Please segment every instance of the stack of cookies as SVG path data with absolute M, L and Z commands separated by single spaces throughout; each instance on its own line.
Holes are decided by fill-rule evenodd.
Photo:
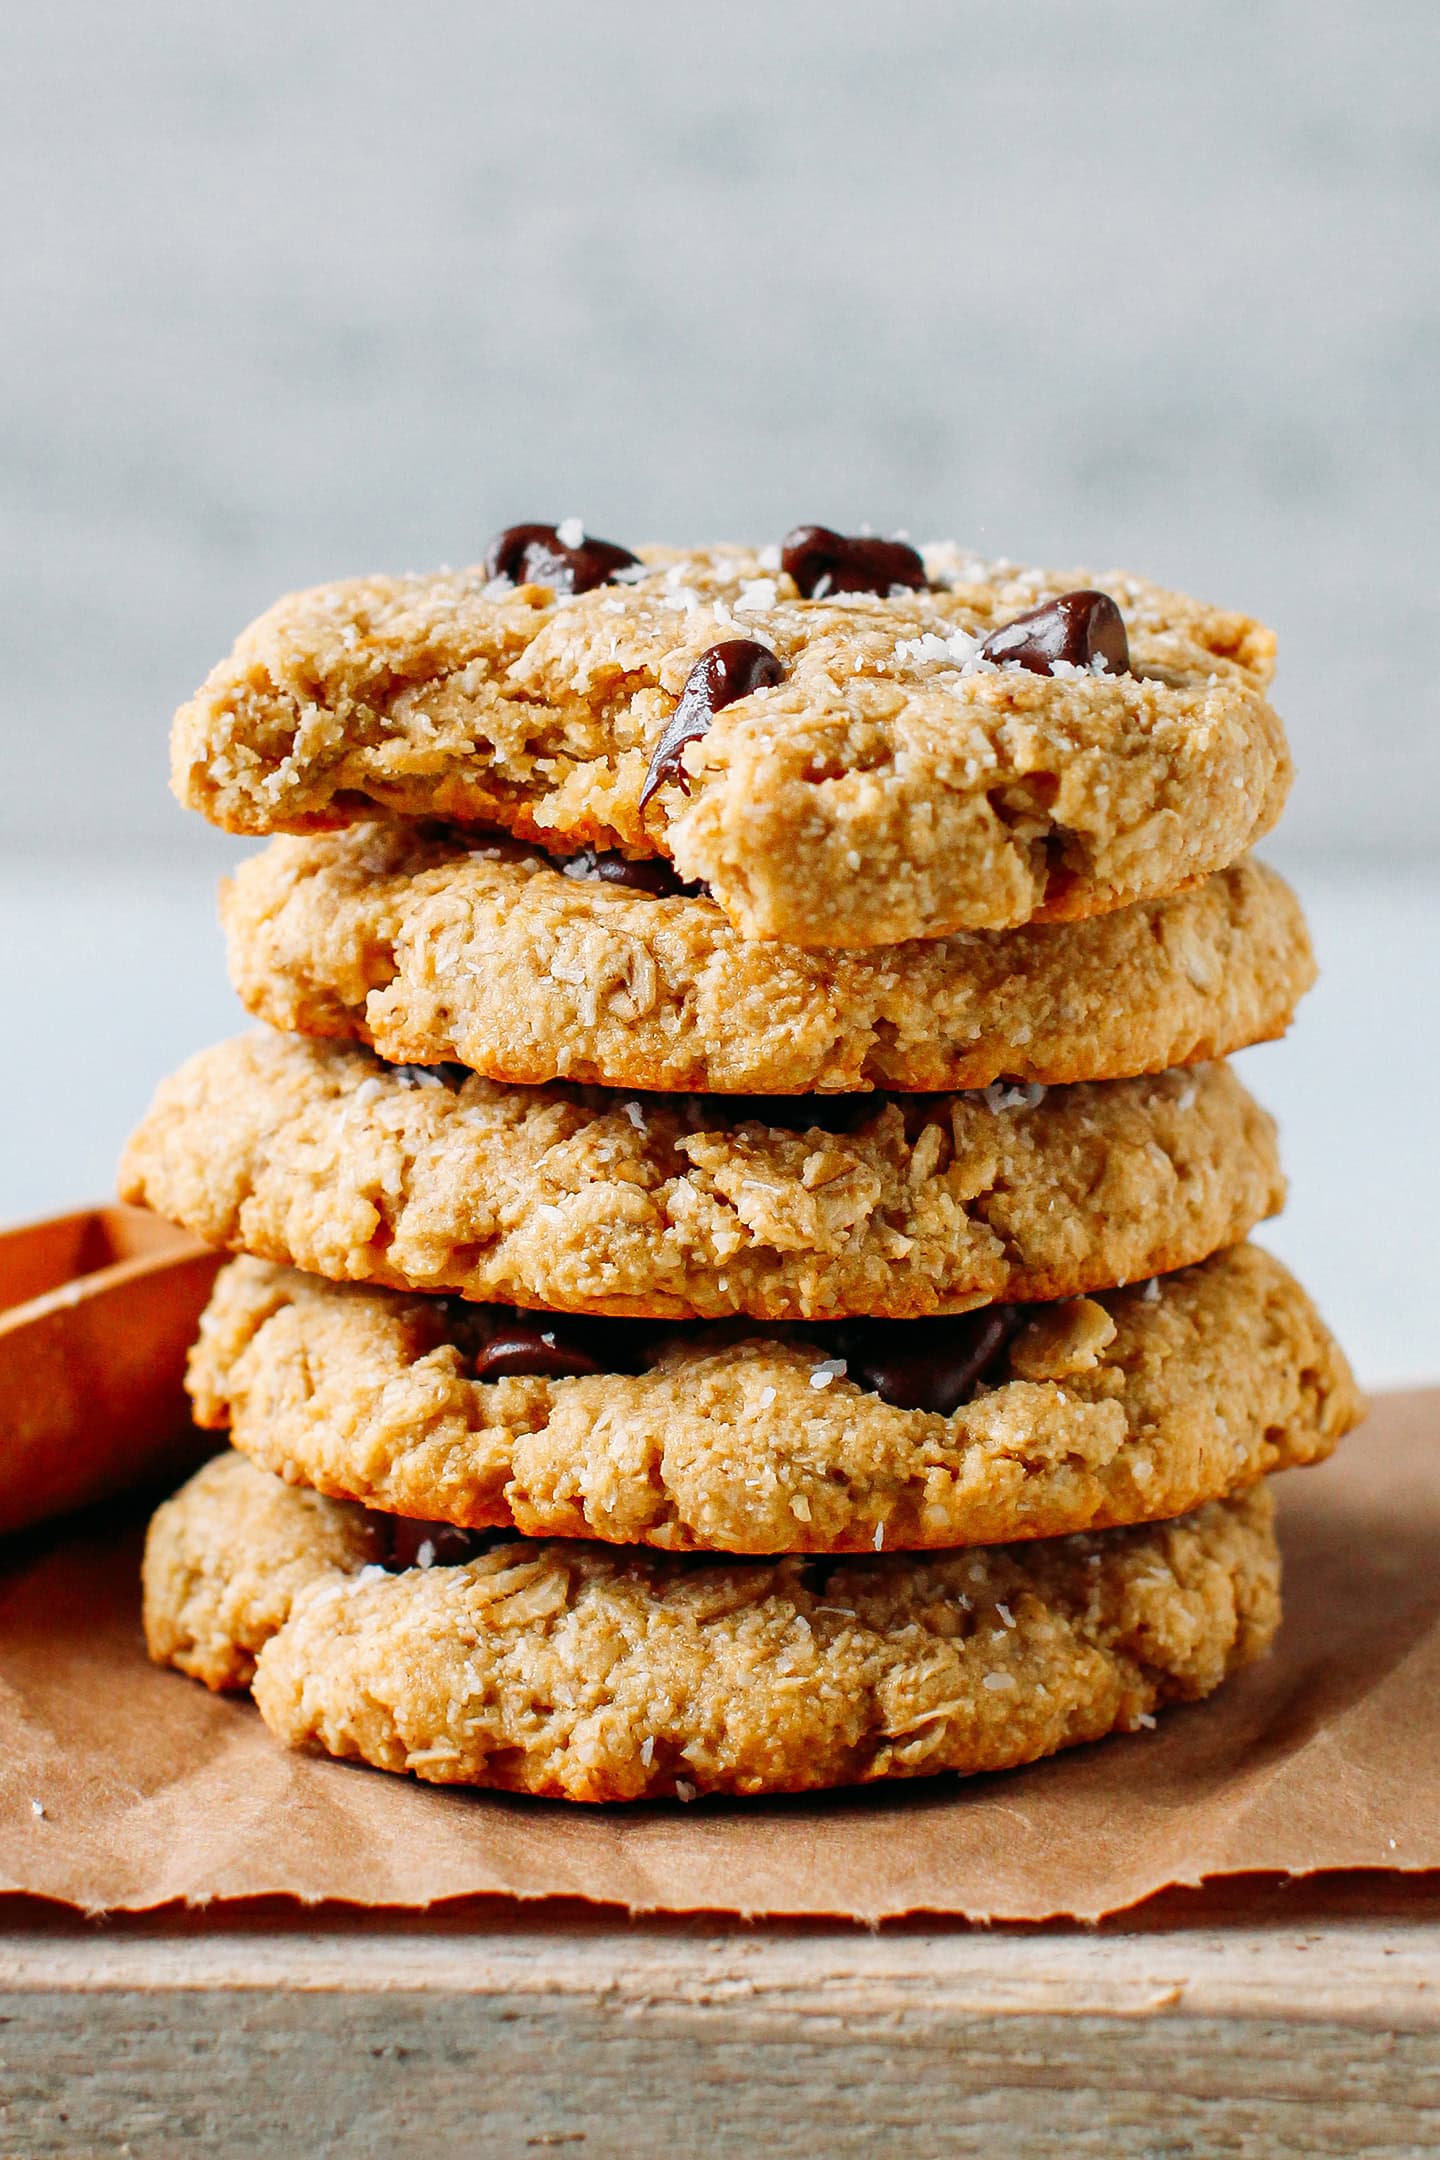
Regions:
M 474 571 L 339 584 L 284 600 L 247 631 L 175 724 L 176 790 L 225 830 L 278 836 L 227 885 L 223 905 L 234 983 L 263 1029 L 200 1055 L 164 1086 L 126 1154 L 123 1191 L 230 1251 L 190 1363 L 196 1416 L 233 1442 L 157 1513 L 146 1559 L 150 1651 L 215 1688 L 249 1689 L 277 1737 L 431 1780 L 593 1800 L 790 1790 L 1013 1765 L 1152 1721 L 1163 1704 L 1204 1696 L 1269 1644 L 1280 1615 L 1268 1472 L 1323 1458 L 1360 1412 L 1345 1360 L 1287 1270 L 1245 1238 L 1283 1199 L 1272 1126 L 1223 1059 L 1284 1029 L 1314 970 L 1295 898 L 1245 851 L 1278 817 L 1290 776 L 1283 732 L 1265 697 L 1274 641 L 1258 624 L 1121 575 L 1094 581 L 807 526 L 771 549 L 626 550 L 571 522 L 511 528 Z

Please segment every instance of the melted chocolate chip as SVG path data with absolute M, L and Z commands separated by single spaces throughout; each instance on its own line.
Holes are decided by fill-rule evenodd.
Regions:
M 490 1381 L 513 1375 L 528 1375 L 554 1379 L 577 1377 L 598 1373 L 607 1368 L 579 1340 L 580 1332 L 556 1315 L 516 1315 L 512 1321 L 502 1323 L 474 1355 L 472 1369 L 475 1380 Z
M 586 882 L 592 880 L 657 896 L 694 895 L 700 887 L 683 883 L 667 860 L 656 858 L 633 861 L 618 853 L 587 849 L 570 859 L 566 869 Z
M 1056 661 L 1087 667 L 1098 657 L 1111 675 L 1130 672 L 1127 634 L 1120 611 L 1110 596 L 1094 590 L 1077 590 L 1032 609 L 991 633 L 979 648 L 979 656 L 999 664 L 1015 663 L 1032 672 L 1050 674 Z
M 885 596 L 896 586 L 919 590 L 926 585 L 925 567 L 917 551 L 904 542 L 869 536 L 847 536 L 820 525 L 802 525 L 792 529 L 781 544 L 781 564 L 805 598 L 821 599 L 843 593 L 868 593 Z
M 468 1360 L 472 1378 L 487 1382 L 518 1374 L 559 1380 L 602 1373 L 628 1374 L 643 1371 L 656 1338 L 656 1322 L 475 1305 L 448 1299 L 429 1301 L 446 1307 L 445 1333 Z
M 849 1377 L 874 1391 L 893 1406 L 949 1414 L 970 1399 L 975 1389 L 991 1374 L 1026 1318 L 1025 1307 L 998 1305 L 963 1315 L 915 1320 L 847 1323 L 833 1334 L 839 1353 L 846 1358 Z
M 687 743 L 706 735 L 714 715 L 731 704 L 781 680 L 784 672 L 775 654 L 757 641 L 737 638 L 711 647 L 691 669 L 677 706 L 653 753 L 638 805 L 642 810 L 659 785 L 673 780 L 688 795 L 689 781 L 680 758 Z
M 557 527 L 537 523 L 511 526 L 494 537 L 485 556 L 485 571 L 490 579 L 505 578 L 516 584 L 539 584 L 567 594 L 580 594 L 612 581 L 618 572 L 636 566 L 639 559 L 625 547 L 584 534 L 575 545 L 563 540 Z
M 460 1565 L 474 1558 L 497 1539 L 493 1531 L 473 1531 L 454 1524 L 383 1514 L 369 1509 L 367 1518 L 377 1533 L 381 1550 L 381 1564 L 394 1573 L 413 1567 Z

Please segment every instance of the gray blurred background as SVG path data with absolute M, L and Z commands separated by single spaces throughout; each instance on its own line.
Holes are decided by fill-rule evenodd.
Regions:
M 31 1054 L 4 1082 L 0 1218 L 92 1192 L 155 1074 L 234 1019 L 209 918 L 210 877 L 241 850 L 179 812 L 164 789 L 167 718 L 245 622 L 283 589 L 352 572 L 473 560 L 500 523 L 575 514 L 613 538 L 774 537 L 798 518 L 899 527 L 1041 562 L 1130 567 L 1273 621 L 1300 781 L 1272 855 L 1298 876 L 1349 970 L 1271 1065 L 1299 1120 L 1323 1115 L 1304 1180 L 1327 1187 L 1293 1235 L 1338 1259 L 1377 1166 L 1336 1177 L 1352 1083 L 1430 1053 L 1435 802 L 1440 796 L 1435 525 L 1440 357 L 1440 9 L 1433 0 L 925 0 L 514 8 L 465 4 L 53 0 L 9 17 L 1 147 L 4 700 L 0 757 L 0 905 L 8 918 L 13 1044 Z M 1391 1180 L 1424 1185 L 1387 1119 Z M 1395 1245 L 1376 1232 L 1372 1275 Z

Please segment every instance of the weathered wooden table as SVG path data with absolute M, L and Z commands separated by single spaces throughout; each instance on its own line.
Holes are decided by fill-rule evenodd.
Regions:
M 852 2156 L 885 2150 L 946 2155 L 1410 2155 L 1440 2151 L 1440 1884 L 1351 1876 L 1322 1884 L 1248 1885 L 1167 1897 L 1101 1929 L 973 1928 L 916 1921 L 874 1933 L 834 1925 L 752 1926 L 709 1920 L 630 1922 L 581 1907 L 465 1906 L 422 1919 L 281 1908 L 96 1923 L 18 1899 L 0 1903 L 0 2151 L 28 2156 L 136 2155 L 532 2153 L 571 2148 L 589 2160 L 733 2154 Z

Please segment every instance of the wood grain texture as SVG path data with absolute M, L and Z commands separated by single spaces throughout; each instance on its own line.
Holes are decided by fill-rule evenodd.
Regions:
M 1376 1889 L 1373 1879 L 1342 1892 L 1176 1900 L 1104 1930 L 977 1930 L 916 1925 L 874 1934 L 833 1926 L 748 1929 L 711 1922 L 629 1923 L 568 1909 L 469 1908 L 429 1919 L 348 1914 L 158 1918 L 97 1928 L 21 1905 L 0 1936 L 0 2150 L 37 2156 L 339 2152 L 356 2155 L 574 2150 L 589 2160 L 730 2154 L 753 2142 L 771 2156 L 871 2154 L 886 2140 L 904 2152 L 1019 2155 L 1410 2155 L 1440 2149 L 1440 1895 L 1423 1887 Z

